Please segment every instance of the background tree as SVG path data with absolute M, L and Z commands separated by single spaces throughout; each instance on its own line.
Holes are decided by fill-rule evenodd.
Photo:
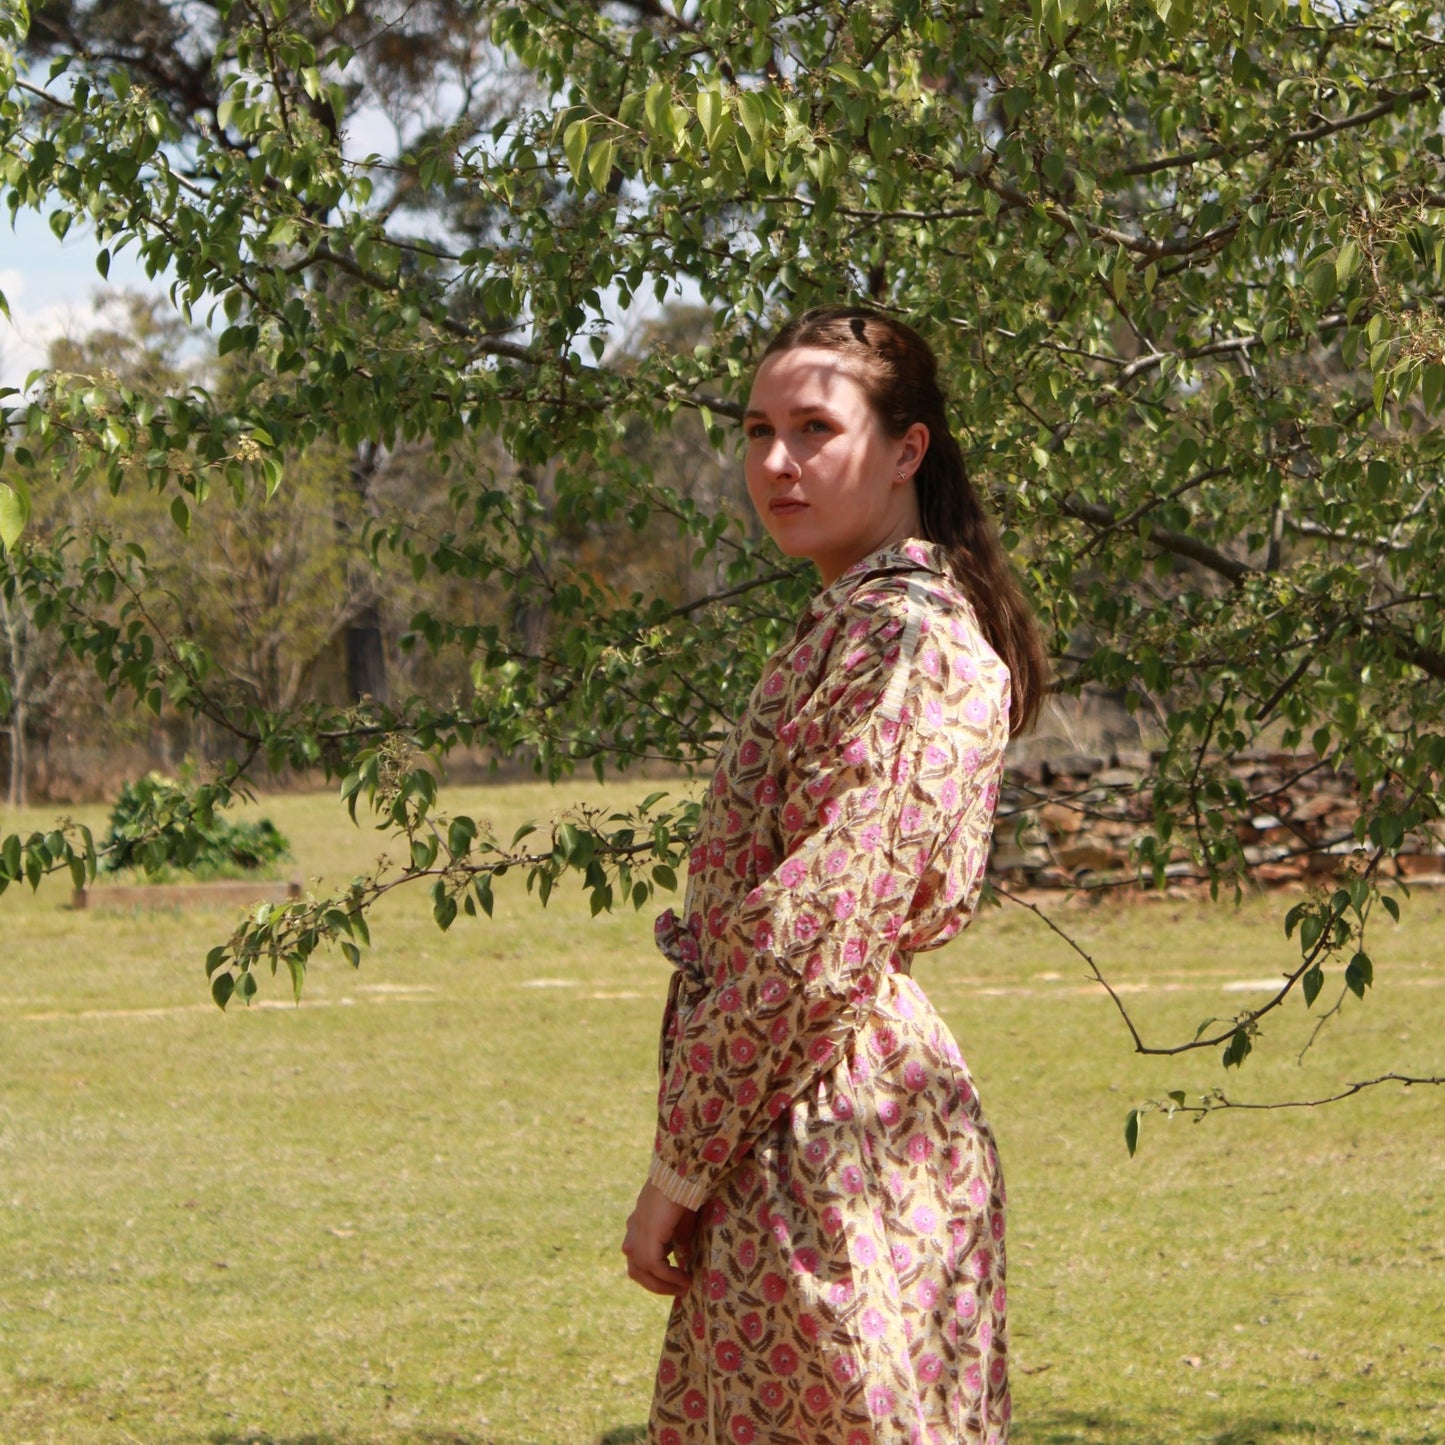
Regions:
M 1445 43 L 1437 7 L 1414 0 L 1339 7 L 1267 0 L 1034 0 L 1033 4 L 740 0 L 596 5 L 550 0 L 390 14 L 281 1 L 217 5 L 204 26 L 153 5 L 165 67 L 86 27 L 142 13 L 131 6 L 60 9 L 4 22 L 13 54 L 51 60 L 51 79 L 0 76 L 6 199 L 93 224 L 106 250 L 135 246 L 186 313 L 212 317 L 221 355 L 245 354 L 258 382 L 221 397 L 67 378 L 9 413 L 4 543 L 18 548 L 28 491 L 56 471 L 158 492 L 199 528 L 211 493 L 283 488 L 280 459 L 322 449 L 432 447 L 444 460 L 464 438 L 493 437 L 499 461 L 452 475 L 452 524 L 440 533 L 398 521 L 368 529 L 375 563 L 496 584 L 507 607 L 486 622 L 428 613 L 418 636 L 470 659 L 474 688 L 465 699 L 378 697 L 346 711 L 276 709 L 214 695 L 206 656 L 147 620 L 148 567 L 93 538 L 86 564 L 55 595 L 66 639 L 117 688 L 206 713 L 238 739 L 241 758 L 200 800 L 221 800 L 255 760 L 327 766 L 407 835 L 411 865 L 337 900 L 248 923 L 209 959 L 217 999 L 254 991 L 256 963 L 285 958 L 298 982 L 318 943 L 337 938 L 354 959 L 368 899 L 413 877 L 433 887 L 438 921 L 489 903 L 492 874 L 520 863 L 542 887 L 577 866 L 600 907 L 669 879 L 685 814 L 569 822 L 537 851 L 478 838 L 471 820 L 441 818 L 424 753 L 475 741 L 531 752 L 547 774 L 650 756 L 704 760 L 808 586 L 729 514 L 672 488 L 630 441 L 695 415 L 717 449 L 767 326 L 800 303 L 864 295 L 928 328 L 952 380 L 965 447 L 1055 638 L 1060 690 L 1104 684 L 1158 717 L 1165 741 L 1149 783 L 1155 826 L 1137 852 L 1146 876 L 1182 852 L 1230 891 L 1250 878 L 1234 822 L 1256 806 L 1228 761 L 1262 741 L 1311 752 L 1302 766 L 1351 770 L 1362 808 L 1337 883 L 1290 911 L 1303 950 L 1273 998 L 1178 1044 L 1133 1038 L 1148 1053 L 1219 1047 L 1231 1067 L 1295 993 L 1313 1002 L 1325 976 L 1363 996 L 1373 968 L 1364 941 L 1388 862 L 1408 836 L 1439 818 L 1444 764 L 1438 413 L 1445 382 L 1441 105 Z M 624 524 L 640 536 L 678 525 L 718 583 L 686 602 L 629 588 L 576 540 Z M 431 44 L 449 57 L 425 114 L 387 154 L 361 155 L 357 137 L 407 88 L 409 58 Z M 707 311 L 706 339 L 627 352 L 615 344 L 617 316 L 672 296 Z M 10 873 L 65 863 L 65 849 L 38 839 Z M 119 628 L 95 619 L 104 590 L 129 597 Z

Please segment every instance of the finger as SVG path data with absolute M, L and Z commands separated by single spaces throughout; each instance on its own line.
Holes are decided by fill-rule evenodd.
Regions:
M 642 1267 L 634 1263 L 628 1266 L 628 1276 L 637 1284 L 652 1293 L 665 1296 L 677 1297 L 687 1292 L 689 1282 L 684 1275 L 678 1279 L 666 1277 L 680 1275 L 679 1271 L 668 1269 L 667 1276 Z

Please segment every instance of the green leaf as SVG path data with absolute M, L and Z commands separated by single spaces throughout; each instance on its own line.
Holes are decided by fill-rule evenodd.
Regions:
M 571 171 L 578 185 L 585 188 L 588 177 L 586 159 L 588 152 L 591 126 L 587 120 L 581 119 L 569 123 L 564 132 L 563 143 L 564 153 Z
M 1400 911 L 1398 903 L 1393 897 L 1387 896 L 1382 896 L 1380 900 L 1383 907 L 1390 915 L 1394 922 L 1399 923 L 1400 919 Z
M 29 520 L 30 506 L 28 495 L 23 489 L 0 483 L 0 542 L 7 551 L 14 547 Z
M 235 981 L 232 974 L 228 971 L 216 974 L 211 980 L 211 994 L 215 1003 L 224 1011 L 235 990 Z
M 1324 977 L 1320 965 L 1315 965 L 1304 973 L 1301 979 L 1302 990 L 1307 1009 L 1312 1006 L 1323 985 Z
M 1141 1111 L 1137 1109 L 1131 1109 L 1126 1116 L 1124 1127 L 1124 1137 L 1130 1158 L 1135 1156 L 1138 1147 L 1141 1116 Z
M 1359 998 L 1363 999 L 1365 989 L 1373 984 L 1373 962 L 1365 952 L 1359 951 L 1354 954 L 1346 968 L 1345 978 L 1347 987 Z

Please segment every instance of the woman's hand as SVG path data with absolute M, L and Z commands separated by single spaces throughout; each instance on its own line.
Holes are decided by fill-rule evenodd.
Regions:
M 632 1214 L 628 1218 L 622 1250 L 628 1261 L 627 1271 L 630 1278 L 652 1293 L 676 1297 L 686 1292 L 690 1285 L 690 1249 L 696 1226 L 696 1213 L 673 1201 L 652 1183 L 643 1186 Z M 680 1267 L 667 1263 L 670 1252 Z

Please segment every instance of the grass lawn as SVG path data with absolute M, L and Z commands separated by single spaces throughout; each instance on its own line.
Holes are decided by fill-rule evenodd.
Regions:
M 656 1023 L 667 973 L 650 946 L 650 914 L 588 919 L 581 893 L 561 892 L 546 913 L 506 879 L 495 919 L 435 930 L 423 894 L 387 900 L 360 972 L 323 958 L 296 1009 L 283 980 L 266 980 L 256 1006 L 220 1013 L 208 1001 L 200 959 L 230 928 L 225 911 L 71 911 L 61 882 L 0 899 L 0 1443 L 261 1445 L 620 1445 L 640 1439 L 666 1305 L 627 1283 L 616 1247 L 650 1144 Z M 1107 1001 L 1039 920 L 1015 908 L 991 913 L 916 969 L 961 1041 L 1002 1144 L 1008 1176 L 1017 1445 L 1445 1441 L 1445 1090 L 1381 1088 L 1326 1110 L 1146 1122 L 1138 1158 L 1123 1150 L 1123 1114 L 1139 1098 L 1218 1082 L 1217 1056 L 1138 1061 Z M 1306 1015 L 1295 1002 L 1230 1085 L 1240 1097 L 1312 1095 L 1388 1069 L 1436 1074 L 1445 1063 L 1445 898 L 1421 892 L 1373 942 L 1378 984 L 1297 1064 Z M 1235 909 L 1165 900 L 1064 912 L 1082 942 L 1126 984 L 1148 1037 L 1186 1037 L 1206 1014 L 1229 1013 L 1290 959 L 1278 897 Z M 377 835 L 351 827 L 329 796 L 266 799 L 263 809 L 294 842 L 298 874 L 342 881 L 369 860 Z M 548 789 L 510 787 L 465 793 L 465 806 L 505 827 L 558 806 Z

